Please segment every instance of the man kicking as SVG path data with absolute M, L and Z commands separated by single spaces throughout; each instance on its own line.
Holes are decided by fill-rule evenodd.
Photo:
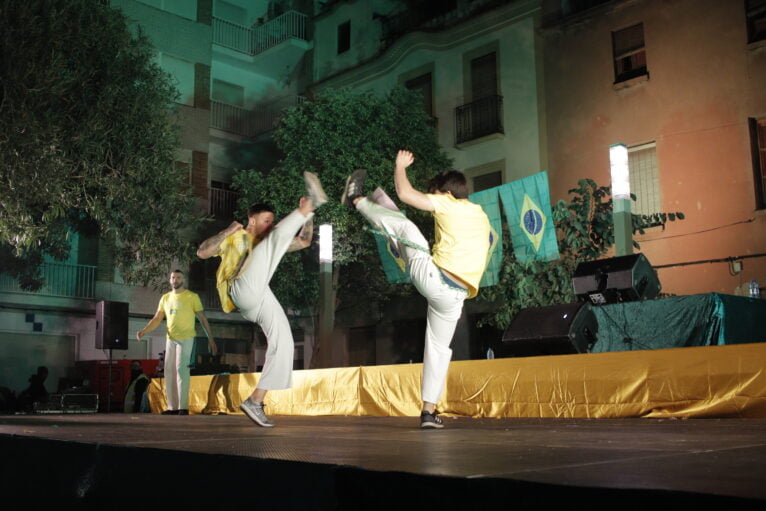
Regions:
M 260 379 L 252 395 L 241 404 L 242 411 L 257 424 L 264 427 L 271 427 L 275 424 L 264 413 L 264 397 L 269 390 L 287 389 L 291 386 L 294 347 L 292 334 L 286 314 L 269 287 L 269 282 L 285 252 L 310 247 L 313 229 L 309 221 L 313 216 L 313 211 L 328 200 L 316 176 L 307 172 L 305 176 L 308 197 L 300 198 L 299 207 L 274 226 L 274 208 L 268 204 L 255 204 L 248 209 L 248 221 L 245 227 L 235 221 L 218 234 L 204 241 L 197 251 L 198 257 L 205 259 L 215 256 L 222 257 L 216 276 L 219 295 L 224 312 L 230 312 L 238 308 L 245 319 L 257 323 L 264 331 L 268 344 L 263 368 Z
M 419 191 L 410 184 L 406 170 L 414 161 L 413 153 L 402 150 L 397 155 L 394 172 L 394 179 L 397 195 L 401 201 L 418 209 L 432 212 L 435 223 L 435 243 L 432 253 L 428 253 L 428 243 L 417 227 L 400 212 L 385 207 L 364 196 L 363 190 L 366 170 L 356 170 L 347 180 L 342 200 L 345 205 L 357 209 L 368 221 L 388 232 L 406 262 L 412 282 L 428 303 L 422 383 L 422 409 L 419 425 L 423 428 L 443 428 L 443 423 L 435 407 L 442 393 L 452 352 L 449 347 L 462 310 L 464 300 L 476 296 L 481 278 L 487 263 L 490 235 L 489 220 L 481 207 L 467 200 L 468 192 L 466 178 L 461 172 L 450 170 L 439 173 L 429 183 L 427 195 Z

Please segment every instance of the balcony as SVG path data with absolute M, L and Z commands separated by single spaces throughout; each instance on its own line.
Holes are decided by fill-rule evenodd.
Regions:
M 308 16 L 296 11 L 289 11 L 263 24 L 252 27 L 247 27 L 218 18 L 213 18 L 213 43 L 252 56 L 259 54 L 288 40 L 295 39 L 308 42 L 308 34 L 307 30 Z
M 304 99 L 302 96 L 287 96 L 272 103 L 260 107 L 256 110 L 249 110 L 242 107 L 217 101 L 211 101 L 211 127 L 247 137 L 254 137 L 271 131 L 275 126 L 283 114 L 284 109 L 302 103 Z
M 96 266 L 50 263 L 44 263 L 41 267 L 44 284 L 38 291 L 26 291 L 20 288 L 17 280 L 9 275 L 0 273 L 0 292 L 22 293 L 33 295 L 70 298 L 91 299 L 95 297 Z
M 237 202 L 240 196 L 237 192 L 221 188 L 211 187 L 208 190 L 208 213 L 216 218 L 223 219 L 232 219 L 237 206 Z
M 456 137 L 456 146 L 488 135 L 504 133 L 502 121 L 502 96 L 493 95 L 484 97 L 468 104 L 457 107 L 455 111 Z

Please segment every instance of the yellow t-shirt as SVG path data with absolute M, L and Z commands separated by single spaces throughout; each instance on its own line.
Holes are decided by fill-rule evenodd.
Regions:
M 196 317 L 195 313 L 204 310 L 199 295 L 189 290 L 185 290 L 179 294 L 172 291 L 167 293 L 162 296 L 157 309 L 164 311 L 167 323 L 167 338 L 173 340 L 181 340 L 194 338 L 196 335 L 195 322 Z
M 221 262 L 216 273 L 217 288 L 223 311 L 227 313 L 236 310 L 236 306 L 231 300 L 229 293 L 229 280 L 235 276 L 249 253 L 257 243 L 254 237 L 244 229 L 242 229 L 226 237 L 221 244 L 215 256 L 221 257 Z
M 427 194 L 434 208 L 433 215 L 435 223 L 435 243 L 432 249 L 432 257 L 435 264 L 460 278 L 469 285 L 468 299 L 476 296 L 481 278 L 486 268 L 490 242 L 490 226 L 488 218 L 481 207 L 465 199 L 456 199 L 450 194 Z

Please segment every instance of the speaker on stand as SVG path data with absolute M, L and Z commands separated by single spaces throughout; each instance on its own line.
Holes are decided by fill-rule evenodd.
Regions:
M 128 330 L 129 304 L 125 302 L 99 301 L 96 305 L 96 349 L 109 349 L 107 408 L 107 411 L 111 411 L 112 379 L 112 351 L 115 349 L 124 350 L 128 350 Z

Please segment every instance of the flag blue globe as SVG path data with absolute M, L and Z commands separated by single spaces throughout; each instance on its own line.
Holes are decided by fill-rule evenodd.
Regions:
M 524 214 L 523 219 L 524 226 L 528 233 L 535 235 L 541 231 L 543 227 L 543 221 L 542 217 L 538 211 L 532 209 L 528 209 Z

